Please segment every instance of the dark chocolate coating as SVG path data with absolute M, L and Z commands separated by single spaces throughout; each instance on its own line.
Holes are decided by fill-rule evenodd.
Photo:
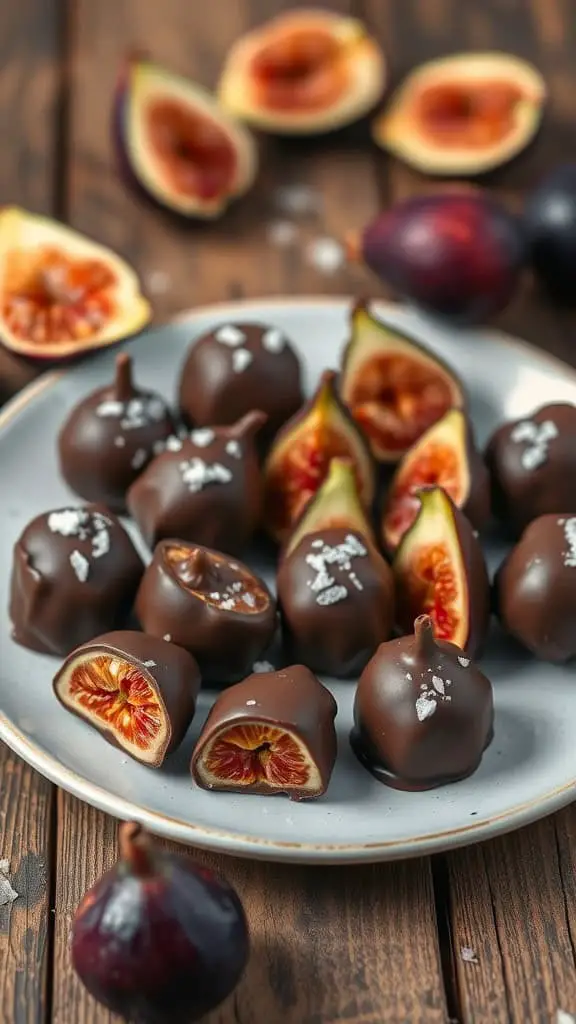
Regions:
M 147 678 L 166 716 L 167 732 L 152 761 L 146 759 L 145 763 L 157 768 L 167 755 L 181 743 L 193 718 L 201 680 L 198 665 L 190 654 L 178 646 L 140 632 L 132 631 L 114 631 L 100 636 L 74 650 L 68 657 L 54 678 L 53 684 L 55 695 L 68 710 L 87 721 L 100 732 L 110 743 L 124 750 L 138 761 L 136 754 L 122 743 L 121 738 L 93 713 L 88 714 L 66 700 L 65 694 L 69 676 L 81 656 L 87 653 L 96 658 L 102 655 L 109 655 L 129 663 Z
M 152 635 L 169 638 L 192 653 L 198 661 L 204 681 L 230 683 L 242 678 L 251 670 L 253 663 L 262 657 L 273 637 L 276 627 L 276 603 L 265 583 L 253 574 L 247 566 L 211 549 L 185 544 L 178 540 L 163 540 L 156 547 L 153 558 L 144 575 L 136 599 L 136 612 L 143 630 Z M 170 552 L 178 552 L 178 560 L 171 560 Z
M 491 682 L 455 644 L 434 640 L 432 629 L 425 626 L 418 637 L 411 635 L 382 644 L 363 672 L 359 681 L 354 704 L 354 728 L 351 735 L 353 749 L 361 762 L 379 780 L 397 789 L 425 790 L 466 777 L 478 767 L 484 750 L 491 740 L 493 724 L 493 698 Z
M 569 514 L 576 513 L 576 405 L 559 403 L 544 406 L 532 415 L 503 425 L 495 433 L 489 443 L 486 456 L 491 477 L 493 511 L 498 518 L 510 527 L 515 536 L 519 536 L 526 525 L 539 516 L 548 513 Z
M 174 422 L 165 402 L 157 393 L 138 389 L 132 384 L 130 356 L 122 352 L 117 358 L 116 378 L 113 384 L 92 393 L 75 406 L 61 429 L 58 439 L 60 472 L 71 489 L 88 501 L 102 502 L 115 511 L 122 512 L 126 509 L 126 491 L 162 448 L 164 443 L 175 431 Z
M 201 774 L 201 762 L 207 746 L 218 733 L 250 723 L 267 724 L 290 730 L 303 744 L 319 774 L 319 784 L 313 792 L 304 790 L 300 787 L 287 785 L 281 789 L 272 787 L 262 780 L 250 786 L 248 792 L 264 794 L 286 793 L 291 799 L 298 800 L 322 795 L 327 788 L 336 758 L 337 742 L 334 722 L 337 710 L 336 702 L 332 695 L 304 665 L 294 665 L 276 672 L 253 674 L 243 681 L 223 691 L 212 708 L 193 752 L 191 767 L 193 778 L 203 788 L 245 792 L 247 788 L 225 780 L 208 784 Z
M 393 577 L 390 568 L 378 551 L 357 532 L 343 528 L 332 528 L 307 534 L 292 552 L 282 559 L 278 572 L 277 585 L 286 651 L 290 659 L 300 661 L 314 671 L 341 677 L 356 675 L 362 670 L 380 643 L 390 637 L 394 621 Z
M 549 514 L 532 521 L 524 531 L 520 540 L 504 560 L 495 577 L 496 610 L 504 629 L 517 639 L 537 657 L 546 661 L 562 663 L 576 656 L 576 516 Z
M 127 505 L 149 547 L 153 549 L 159 540 L 174 537 L 231 554 L 239 553 L 251 538 L 259 522 L 262 502 L 262 486 L 253 435 L 265 420 L 264 414 L 254 411 L 232 427 L 202 428 L 191 432 L 189 438 L 169 440 L 167 449 L 154 460 L 128 491 Z
M 131 539 L 118 519 L 105 506 L 96 504 L 56 510 L 44 513 L 30 522 L 16 543 L 14 549 L 9 608 L 13 638 L 17 643 L 42 653 L 65 655 L 77 646 L 110 629 L 123 626 L 131 609 L 144 567 Z
M 232 424 L 255 407 L 261 409 L 269 416 L 264 432 L 268 439 L 293 415 L 303 402 L 300 362 L 289 341 L 280 329 L 257 323 L 220 324 L 194 342 L 189 350 L 181 372 L 178 400 L 183 418 L 190 425 L 204 426 Z

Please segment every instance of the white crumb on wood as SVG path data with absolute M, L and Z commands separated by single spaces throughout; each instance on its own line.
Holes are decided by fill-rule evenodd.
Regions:
M 472 948 L 468 947 L 461 947 L 460 954 L 462 961 L 469 963 L 476 964 L 479 962 L 478 958 L 475 952 Z
M 330 276 L 343 267 L 345 263 L 345 253 L 343 248 L 337 240 L 327 237 L 320 237 L 311 241 L 308 245 L 305 253 L 308 264 L 312 266 L 319 272 Z
M 0 859 L 0 906 L 4 906 L 11 903 L 18 898 L 19 895 L 13 888 L 8 877 L 9 867 L 9 861 L 6 859 Z

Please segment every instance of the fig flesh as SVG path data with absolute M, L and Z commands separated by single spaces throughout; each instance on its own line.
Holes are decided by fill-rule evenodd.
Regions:
M 528 238 L 529 253 L 534 272 L 553 298 L 570 305 L 576 304 L 576 164 L 568 164 L 558 168 L 544 180 L 528 199 L 525 208 L 524 221 Z
M 375 484 L 374 465 L 366 440 L 336 393 L 336 374 L 332 371 L 325 371 L 316 392 L 279 432 L 271 448 L 264 466 L 265 509 L 265 528 L 276 541 L 284 542 L 305 506 L 326 477 L 332 458 L 339 457 L 350 458 L 355 470 L 360 497 L 365 507 L 369 508 L 374 498 Z
M 480 529 L 486 525 L 490 514 L 490 489 L 488 471 L 475 446 L 471 427 L 464 412 L 459 409 L 452 409 L 420 437 L 404 457 L 391 482 L 382 523 L 382 535 L 385 548 L 394 551 L 418 514 L 420 507 L 418 491 L 426 486 L 440 486 L 447 492 L 457 508 L 461 509 L 474 527 Z
M 37 360 L 65 360 L 117 343 L 140 331 L 151 319 L 151 307 L 141 293 L 137 276 L 127 263 L 109 249 L 51 219 L 34 215 L 16 207 L 4 207 L 0 212 L 0 337 L 4 345 L 13 352 Z
M 489 579 L 482 549 L 471 525 L 442 488 L 434 487 L 419 492 L 421 508 L 411 528 L 405 535 L 396 553 L 393 565 L 396 588 L 398 625 L 404 634 L 410 632 L 414 618 L 427 613 L 432 620 L 436 636 L 460 647 L 472 657 L 480 652 L 486 636 L 489 621 L 490 595 Z
M 330 462 L 326 476 L 322 483 L 306 505 L 289 536 L 282 553 L 283 557 L 287 557 L 307 535 L 324 530 L 347 529 L 359 534 L 367 545 L 376 549 L 373 529 L 365 507 L 360 497 L 354 465 L 349 459 L 334 457 Z
M 520 58 L 507 53 L 487 52 L 458 54 L 425 63 L 410 73 L 373 124 L 373 136 L 376 143 L 410 166 L 427 174 L 442 175 L 474 175 L 494 169 L 520 153 L 534 137 L 541 122 L 546 93 L 544 80 L 536 68 Z
M 216 100 L 198 84 L 174 74 L 150 61 L 137 59 L 128 62 L 120 77 L 115 112 L 115 133 L 121 165 L 134 185 L 149 198 L 180 216 L 207 219 L 220 216 L 231 201 L 247 192 L 253 183 L 257 170 L 257 153 L 254 141 L 246 129 L 220 108 Z
M 436 356 L 396 329 L 388 326 L 372 314 L 364 302 L 356 304 L 351 317 L 351 338 L 345 350 L 339 388 L 342 399 L 369 440 L 374 457 L 381 463 L 396 463 L 425 431 L 449 409 L 465 405 L 464 388 L 455 373 Z
M 377 217 L 365 230 L 360 242 L 360 253 L 367 266 L 397 291 L 423 308 L 443 318 L 460 323 L 480 322 L 501 311 L 508 303 L 516 287 L 525 257 L 525 243 L 519 221 L 492 197 L 480 192 L 454 190 L 449 192 L 411 198 L 401 202 Z
M 235 988 L 247 963 L 249 951 L 248 927 L 242 905 L 234 888 L 206 868 L 195 864 L 191 857 L 157 848 L 139 825 L 131 821 L 120 825 L 120 860 L 83 897 L 72 923 L 71 951 L 73 967 L 86 988 L 97 1001 L 131 1024 L 191 1024 L 220 1004 Z
M 284 13 L 241 37 L 232 47 L 227 57 L 218 88 L 221 104 L 235 115 L 265 131 L 281 134 L 315 134 L 339 128 L 365 115 L 377 103 L 384 89 L 386 71 L 383 52 L 360 21 L 331 12 L 319 10 L 302 10 Z

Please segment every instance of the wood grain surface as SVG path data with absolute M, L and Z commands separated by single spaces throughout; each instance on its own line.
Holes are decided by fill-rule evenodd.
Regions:
M 322 274 L 311 260 L 308 244 L 318 237 L 341 240 L 349 229 L 361 227 L 381 204 L 438 186 L 370 148 L 365 124 L 322 141 L 261 142 L 262 172 L 257 189 L 216 225 L 184 228 L 134 199 L 118 177 L 110 140 L 110 113 L 119 66 L 129 50 L 150 49 L 157 60 L 212 87 L 226 49 L 243 30 L 290 4 L 274 0 L 220 0 L 211 4 L 130 0 L 20 0 L 0 7 L 0 137 L 5 142 L 0 170 L 3 200 L 54 213 L 123 253 L 141 273 L 160 319 L 197 304 L 242 296 L 376 292 L 374 281 L 355 267 Z M 198 852 L 199 859 L 230 877 L 245 902 L 253 938 L 253 953 L 245 976 L 231 999 L 207 1019 L 212 1024 L 435 1024 L 555 1024 L 558 1010 L 576 1014 L 576 811 L 571 809 L 513 836 L 437 858 L 371 867 L 318 869 L 244 862 Z M 81 894 L 115 859 L 116 822 L 47 784 L 3 748 L 0 752 L 0 858 L 7 858 L 19 900 L 0 910 L 0 1019 L 1 1023 L 110 1024 L 112 1018 L 91 1001 L 71 971 L 68 947 L 70 921 Z M 444 53 L 475 48 L 507 48 L 534 61 L 546 73 L 551 99 L 540 138 L 519 160 L 488 177 L 487 184 L 517 208 L 524 192 L 554 163 L 576 155 L 576 26 L 573 0 L 483 0 L 483 4 L 444 0 L 333 0 L 323 6 L 364 16 L 387 49 L 392 85 L 420 60 Z M 550 308 L 529 279 L 499 324 L 576 364 L 575 318 Z M 298 224 L 298 245 L 284 248 L 270 243 L 272 226 L 282 218 L 278 189 L 289 184 L 310 185 L 319 197 L 317 208 Z M 22 386 L 36 370 L 0 352 L 0 399 Z

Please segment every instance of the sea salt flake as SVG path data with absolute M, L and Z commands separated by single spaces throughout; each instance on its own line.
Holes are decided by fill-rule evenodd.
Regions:
M 460 956 L 463 961 L 468 963 L 477 964 L 479 963 L 478 957 L 473 949 L 469 947 L 463 946 L 460 950 Z
M 206 447 L 214 441 L 215 437 L 214 431 L 208 428 L 204 428 L 200 429 L 197 429 L 191 432 L 190 439 L 197 447 Z
M 181 450 L 183 446 L 182 440 L 175 436 L 171 436 L 167 438 L 164 444 L 165 450 L 172 452 L 177 452 Z
M 567 567 L 576 567 L 576 517 L 572 517 L 567 519 L 563 526 L 565 539 L 568 546 L 568 550 L 564 556 L 564 565 Z
M 152 660 L 148 660 L 143 662 L 144 666 L 149 668 L 156 667 L 156 662 Z
M 131 460 L 131 465 L 133 469 L 137 470 L 141 468 L 145 463 L 148 457 L 148 452 L 144 449 L 137 449 L 133 456 Z
M 246 701 L 246 706 L 253 706 L 257 704 L 256 700 L 252 699 Z
M 114 445 L 119 448 L 123 448 L 126 444 L 126 439 L 121 435 L 119 435 L 114 438 Z
M 253 355 L 248 349 L 240 348 L 233 351 L 232 356 L 232 364 L 234 372 L 239 373 L 243 372 L 253 361 Z
M 239 328 L 233 325 L 224 325 L 215 332 L 215 339 L 221 343 L 233 347 L 241 345 L 246 341 L 246 334 Z
M 97 416 L 104 418 L 117 418 L 123 415 L 125 407 L 123 402 L 116 400 L 106 400 L 98 405 L 95 411 Z
M 58 533 L 64 536 L 75 536 L 80 534 L 82 528 L 87 522 L 89 517 L 87 512 L 81 509 L 69 509 L 50 513 L 48 517 L 48 527 L 51 532 Z
M 242 601 L 246 604 L 251 608 L 254 608 L 256 605 L 256 601 L 254 595 L 250 593 L 245 593 L 242 597 Z
M 429 699 L 427 695 L 424 693 L 416 699 L 415 705 L 416 713 L 419 721 L 424 721 L 436 712 L 437 707 L 437 703 L 434 699 Z
M 470 663 L 470 659 L 463 656 L 457 656 L 457 659 L 459 663 L 463 668 L 467 668 L 468 667 Z
M 265 350 L 273 354 L 278 354 L 286 347 L 286 339 L 282 331 L 277 328 L 268 328 L 262 336 L 262 345 Z
M 88 559 L 78 550 L 74 548 L 69 557 L 69 562 L 76 576 L 80 582 L 86 582 L 88 577 L 90 568 Z
M 169 642 L 173 639 L 172 638 L 171 634 L 168 633 L 163 636 L 163 638 L 164 640 Z
M 212 592 L 209 594 L 209 598 L 213 600 L 219 600 L 221 596 L 219 592 Z
M 215 463 L 209 464 L 198 458 L 194 458 L 180 463 L 183 482 L 187 485 L 190 491 L 194 493 L 199 491 L 210 484 L 221 483 L 229 483 L 232 479 L 232 473 L 228 468 L 219 463 Z
M 334 585 L 318 593 L 316 600 L 317 603 L 322 606 L 329 606 L 344 600 L 348 594 L 347 588 L 341 585 Z
M 106 529 L 100 529 L 92 539 L 92 555 L 95 559 L 101 557 L 107 554 L 110 550 L 110 535 Z
M 312 542 L 311 547 L 314 548 L 320 548 L 324 547 L 325 542 L 321 539 L 317 539 Z
M 220 603 L 220 610 L 234 610 L 236 605 L 236 597 L 231 596 L 226 599 Z
M 257 661 L 252 665 L 252 669 L 253 673 L 264 673 L 276 671 L 274 665 L 268 661 L 263 660 L 261 661 Z
M 343 248 L 337 240 L 327 237 L 320 237 L 310 242 L 306 249 L 306 258 L 308 263 L 321 273 L 331 275 L 343 267 L 345 260 L 345 253 Z
M 553 421 L 547 420 L 539 425 L 530 420 L 524 420 L 515 426 L 510 435 L 512 441 L 516 443 L 526 442 L 527 446 L 521 456 L 521 463 L 523 468 L 530 471 L 538 468 L 547 461 L 549 442 L 558 437 L 558 428 Z
M 436 675 L 432 675 L 432 684 L 437 692 L 442 695 L 446 694 L 445 693 L 445 687 L 444 680 Z
M 166 449 L 167 442 L 163 440 L 158 440 L 154 442 L 152 450 L 155 456 L 161 454 Z
M 232 457 L 237 458 L 241 458 L 241 447 L 240 443 L 236 440 L 232 439 L 233 440 L 228 441 L 225 447 L 226 453 Z
M 408 681 L 412 681 L 412 677 L 411 673 L 407 672 L 406 674 L 406 678 Z

